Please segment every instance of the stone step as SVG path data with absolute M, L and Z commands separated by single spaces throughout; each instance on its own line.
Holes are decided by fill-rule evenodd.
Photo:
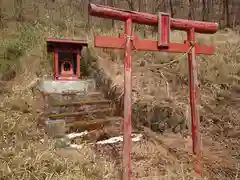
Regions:
M 67 129 L 68 128 L 72 128 L 76 130 L 81 132 L 86 130 L 88 131 L 97 130 L 105 127 L 112 124 L 123 120 L 124 119 L 120 117 L 116 117 L 112 116 L 114 117 L 108 117 L 91 120 L 77 121 L 76 121 L 69 123 L 66 124 Z
M 60 119 L 70 117 L 80 117 L 88 115 L 94 115 L 100 113 L 109 113 L 113 112 L 113 108 L 107 108 L 103 109 L 97 109 L 90 111 L 75 112 L 65 113 L 51 114 L 47 116 L 51 119 Z
M 59 104 L 54 104 L 53 107 L 69 107 L 76 106 L 91 105 L 95 105 L 110 104 L 111 102 L 112 101 L 103 99 L 101 100 L 88 100 L 76 102 L 63 103 Z

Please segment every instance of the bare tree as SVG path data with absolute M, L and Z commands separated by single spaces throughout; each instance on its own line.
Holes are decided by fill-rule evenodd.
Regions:
M 214 0 L 207 0 L 207 8 L 208 6 L 207 11 L 207 19 L 208 21 L 212 19 L 213 17 L 212 18 L 212 14 L 214 11 L 214 4 L 215 4 Z
M 238 1 L 232 1 L 232 27 L 235 28 L 239 20 L 240 19 L 236 17 L 239 17 L 239 12 L 238 12 L 240 9 L 240 2 Z
M 153 9 L 154 9 L 152 13 L 154 13 L 154 14 L 158 12 L 159 10 L 160 12 L 161 7 L 164 7 L 164 11 L 166 7 L 165 4 L 165 0 L 160 0 L 162 1 L 156 0 L 158 1 L 154 1 L 153 5 Z
M 83 1 L 84 3 L 84 18 L 86 22 L 86 28 L 90 28 L 91 26 L 91 17 L 88 12 L 88 6 L 90 2 L 91 4 L 91 0 L 85 0 Z
M 134 11 L 135 10 L 134 5 L 134 0 L 126 0 L 126 2 L 127 2 L 130 9 L 130 10 Z
M 147 12 L 147 0 L 138 0 L 138 11 L 141 12 Z M 141 26 L 143 27 L 139 26 L 136 26 L 136 29 L 140 31 L 144 38 L 145 36 L 146 38 L 146 32 L 147 26 Z
M 207 6 L 206 1 L 208 0 L 202 0 L 202 20 L 205 21 L 207 20 Z
M 225 4 L 224 2 L 225 10 L 225 14 L 226 26 L 228 27 L 232 26 L 230 24 L 230 20 L 229 7 L 229 0 L 224 0 Z
M 113 7 L 115 6 L 115 1 L 113 0 L 108 0 L 108 4 Z M 112 20 L 112 24 L 111 22 L 112 25 L 112 28 L 114 28 L 114 20 Z
M 175 14 L 173 7 L 173 1 L 171 0 L 169 0 L 170 11 L 171 13 L 171 17 L 174 18 Z
M 189 6 L 188 19 L 195 19 L 194 16 L 194 0 L 189 0 Z
M 228 26 L 226 27 L 230 27 L 230 21 L 229 6 L 229 1 L 227 0 L 222 0 L 221 6 L 223 7 L 222 16 L 221 20 L 223 20 L 223 22 L 222 26 L 224 27 Z
M 33 1 L 32 4 L 34 11 L 37 17 L 41 16 L 40 15 L 39 6 L 36 1 Z
M 21 0 L 14 0 L 15 12 L 15 17 L 17 21 L 22 22 L 23 20 L 23 1 Z
M 115 5 L 115 1 L 113 0 L 104 0 L 104 4 L 108 6 L 114 7 Z M 106 22 L 107 26 L 111 26 L 109 27 L 114 28 L 114 20 L 113 19 L 111 20 L 106 20 Z
M 4 26 L 4 22 L 3 18 L 4 18 L 2 10 L 2 0 L 0 0 L 0 28 L 3 28 Z

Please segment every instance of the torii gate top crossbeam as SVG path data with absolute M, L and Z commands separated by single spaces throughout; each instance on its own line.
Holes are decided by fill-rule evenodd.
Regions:
M 132 21 L 132 22 L 145 25 L 156 26 L 158 25 L 158 16 L 146 13 L 125 10 L 108 6 L 93 4 L 89 4 L 89 13 L 90 15 L 104 18 L 117 20 L 124 21 L 131 17 Z M 194 29 L 194 31 L 198 33 L 213 34 L 217 32 L 218 28 L 218 23 L 189 20 L 171 18 L 170 23 L 170 28 L 173 29 L 187 31 L 187 30 Z

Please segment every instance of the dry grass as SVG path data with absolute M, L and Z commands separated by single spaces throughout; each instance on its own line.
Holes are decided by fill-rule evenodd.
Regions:
M 199 44 L 210 44 L 216 45 L 216 55 L 207 57 L 205 56 L 199 56 L 198 59 L 200 66 L 201 96 L 201 119 L 204 153 L 205 171 L 210 173 L 209 175 L 210 179 L 222 179 L 226 178 L 231 179 L 237 177 L 239 158 L 239 149 L 240 149 L 238 137 L 240 130 L 239 122 L 238 98 L 237 92 L 239 80 L 239 68 L 238 61 L 240 53 L 238 50 L 240 39 L 238 34 L 230 30 L 222 31 L 211 37 L 202 35 L 198 35 Z M 156 106 L 172 109 L 173 114 L 179 114 L 185 121 L 189 121 L 188 88 L 187 86 L 188 82 L 187 59 L 182 55 L 180 60 L 178 55 L 169 55 L 157 53 L 148 53 L 134 52 L 133 67 L 133 101 L 137 103 L 146 102 L 149 106 L 149 111 Z M 123 88 L 123 65 L 121 51 L 116 58 L 116 50 L 110 50 L 106 54 L 98 49 L 98 66 L 103 69 L 107 77 L 111 78 L 115 84 L 121 89 Z M 185 37 L 180 33 L 175 33 L 172 37 L 174 41 L 182 41 Z M 166 144 L 177 149 L 181 149 L 181 145 L 177 144 L 167 140 Z M 160 65 L 173 61 L 171 66 Z M 183 151 L 191 151 L 189 147 Z M 179 135 L 174 139 L 179 141 Z M 179 120 L 174 116 L 175 121 Z M 224 160 L 225 164 L 220 162 Z M 159 115 L 161 118 L 161 111 Z
M 92 148 L 85 146 L 80 151 L 68 149 L 57 149 L 54 145 L 54 140 L 49 140 L 49 144 L 41 144 L 40 139 L 44 138 L 44 133 L 36 127 L 36 119 L 35 108 L 40 106 L 32 94 L 31 88 L 26 88 L 31 84 L 32 78 L 36 78 L 36 74 L 42 56 L 33 56 L 39 51 L 31 51 L 28 57 L 25 57 L 24 63 L 28 63 L 28 68 L 23 68 L 18 77 L 11 83 L 9 96 L 4 98 L 4 109 L 2 109 L 0 113 L 1 123 L 1 136 L 0 134 L 1 150 L 0 156 L 1 166 L 0 179 L 12 179 L 35 179 L 39 180 L 44 179 L 48 180 L 61 179 L 100 179 L 116 179 L 116 172 L 114 170 L 114 163 L 108 162 L 103 157 L 97 157 Z M 28 112 L 22 110 L 24 106 L 23 100 L 27 103 L 29 110 Z M 39 74 L 48 73 L 44 68 Z
M 84 147 L 79 153 L 75 150 L 62 150 L 56 149 L 51 144 L 51 143 L 45 146 L 39 142 L 42 133 L 38 132 L 35 127 L 35 123 L 30 122 L 31 118 L 24 115 L 21 115 L 17 113 L 13 116 L 11 111 L 11 117 L 5 117 L 8 119 L 1 124 L 5 124 L 4 131 L 5 139 L 1 139 L 1 174 L 0 172 L 1 179 L 30 179 L 57 179 L 96 179 L 114 179 L 115 174 L 114 173 L 113 164 L 101 158 L 97 158 L 94 152 L 90 148 Z M 8 127 L 5 127 L 7 123 Z
M 33 22 L 34 13 L 39 13 L 38 25 L 29 29 L 25 36 L 21 36 L 14 22 L 7 23 L 7 28 L 0 33 L 4 43 L 0 44 L 1 50 L 12 48 L 22 53 L 18 58 L 20 65 L 17 72 L 17 76 L 12 82 L 8 82 L 8 93 L 1 96 L 1 104 L 4 108 L 0 110 L 0 145 L 1 149 L 0 156 L 0 179 L 4 180 L 23 179 L 30 180 L 35 179 L 39 180 L 76 179 L 120 179 L 119 174 L 120 165 L 113 159 L 108 159 L 107 155 L 111 155 L 110 151 L 106 150 L 103 156 L 96 154 L 93 148 L 86 146 L 79 152 L 72 150 L 55 148 L 53 139 L 47 145 L 39 142 L 44 136 L 43 132 L 36 128 L 36 109 L 40 106 L 31 90 L 31 85 L 34 80 L 45 75 L 51 77 L 51 71 L 44 48 L 44 37 L 72 37 L 82 39 L 85 31 L 85 24 L 74 16 L 69 16 L 67 9 L 62 9 L 58 11 L 58 7 L 44 8 L 41 2 L 37 5 L 39 11 L 33 12 L 29 10 L 24 22 L 29 25 Z M 239 138 L 240 133 L 239 114 L 239 75 L 240 37 L 237 33 L 227 29 L 210 37 L 198 35 L 199 44 L 213 44 L 217 46 L 217 53 L 213 56 L 202 56 L 198 57 L 200 65 L 202 131 L 204 146 L 204 173 L 208 179 L 238 179 L 238 167 L 240 156 Z M 179 55 L 172 54 L 145 52 L 134 52 L 133 83 L 133 95 L 134 107 L 140 104 L 148 104 L 146 112 L 142 114 L 137 110 L 135 116 L 147 118 L 152 115 L 152 109 L 157 106 L 162 108 L 155 120 L 160 124 L 164 118 L 162 111 L 171 111 L 173 120 L 183 119 L 189 123 L 187 60 L 185 56 L 179 59 Z M 144 180 L 164 179 L 169 180 L 181 179 L 185 180 L 194 178 L 190 138 L 183 139 L 179 134 L 175 135 L 165 132 L 163 136 L 157 135 L 164 144 L 176 152 L 172 154 L 168 152 L 166 147 L 151 138 L 147 139 L 133 147 L 134 170 L 133 179 Z M 91 55 L 97 58 L 98 68 L 102 68 L 107 78 L 111 78 L 113 82 L 112 86 L 123 87 L 123 53 L 115 50 L 106 53 L 99 49 L 94 49 L 90 44 Z M 107 32 L 94 27 L 87 35 L 92 44 L 93 36 L 97 34 L 116 36 L 121 31 Z M 172 40 L 180 43 L 185 37 L 183 33 L 173 33 Z M 158 64 L 167 63 L 167 65 L 159 65 L 158 69 L 152 67 Z M 29 3 L 26 8 L 32 9 Z M 27 54 L 25 50 L 31 50 Z M 142 122 L 140 118 L 135 120 Z M 60 13 L 65 14 L 60 17 Z

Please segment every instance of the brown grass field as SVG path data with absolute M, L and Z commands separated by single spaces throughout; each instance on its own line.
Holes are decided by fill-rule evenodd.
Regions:
M 114 180 L 120 179 L 121 169 L 121 145 L 105 146 L 91 146 L 85 143 L 81 150 L 54 147 L 55 140 L 49 139 L 49 143 L 41 143 L 41 139 L 46 138 L 42 129 L 37 128 L 36 123 L 39 114 L 38 110 L 41 105 L 37 94 L 32 93 L 39 78 L 51 78 L 52 70 L 45 49 L 45 37 L 52 37 L 82 39 L 88 39 L 90 43 L 88 61 L 89 67 L 84 67 L 89 70 L 91 76 L 97 77 L 99 82 L 112 81 L 106 87 L 102 86 L 104 93 L 116 87 L 121 94 L 123 87 L 123 52 L 115 50 L 105 50 L 93 48 L 93 41 L 94 35 L 102 35 L 117 36 L 121 30 L 110 30 L 96 26 L 90 29 L 86 29 L 86 24 L 82 19 L 81 14 L 76 13 L 70 17 L 68 6 L 64 7 L 61 0 L 57 5 L 49 2 L 51 7 L 45 8 L 45 1 L 33 1 L 25 2 L 23 6 L 24 12 L 24 19 L 18 23 L 13 17 L 13 13 L 9 7 L 14 7 L 13 1 L 3 1 L 4 13 L 4 28 L 0 30 L 0 77 L 4 77 L 0 83 L 0 180 L 7 180 L 76 180 Z M 188 180 L 197 179 L 220 180 L 235 180 L 240 179 L 239 171 L 240 165 L 240 118 L 239 114 L 240 70 L 240 37 L 238 32 L 228 29 L 218 31 L 215 35 L 197 35 L 198 43 L 203 44 L 210 44 L 216 46 L 216 54 L 212 56 L 201 56 L 197 57 L 200 67 L 200 97 L 201 133 L 203 141 L 203 178 L 195 177 L 193 156 L 191 152 L 191 136 L 189 129 L 180 128 L 177 133 L 173 133 L 170 129 L 163 127 L 163 132 L 149 130 L 155 127 L 147 128 L 153 124 L 163 124 L 171 120 L 178 122 L 182 121 L 189 126 L 188 72 L 186 55 L 134 51 L 133 64 L 133 118 L 135 127 L 142 127 L 144 123 L 148 123 L 143 131 L 145 138 L 133 145 L 133 179 L 142 180 L 173 180 L 177 179 Z M 187 37 L 181 32 L 172 32 L 171 41 L 182 42 Z M 157 35 L 153 33 L 147 37 L 154 40 Z M 167 118 L 165 112 L 172 115 Z M 153 116 L 155 109 L 157 114 Z M 65 14 L 64 18 L 61 13 Z

